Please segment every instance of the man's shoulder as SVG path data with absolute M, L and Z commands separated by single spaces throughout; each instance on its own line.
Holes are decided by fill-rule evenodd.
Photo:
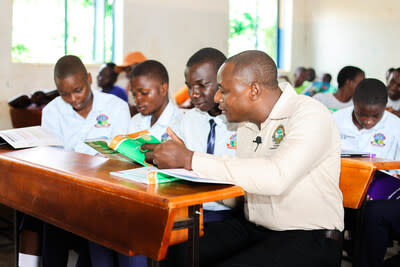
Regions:
M 69 107 L 70 105 L 64 101 L 63 100 L 61 97 L 62 96 L 59 96 L 57 97 L 51 101 L 44 107 L 42 112 L 43 114 L 51 112 L 51 113 L 58 112 L 62 111 Z

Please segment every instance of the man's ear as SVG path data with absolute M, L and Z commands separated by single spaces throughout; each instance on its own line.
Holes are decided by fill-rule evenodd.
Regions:
M 168 90 L 169 86 L 168 83 L 164 83 L 166 82 L 162 83 L 161 88 L 160 86 L 160 91 L 161 95 L 164 95 L 162 96 L 168 95 Z
M 253 101 L 257 100 L 260 96 L 261 92 L 261 88 L 259 84 L 256 82 L 254 82 L 250 84 L 249 89 L 249 98 L 252 102 Z
M 91 86 L 92 83 L 92 78 L 91 73 L 88 73 L 88 81 Z

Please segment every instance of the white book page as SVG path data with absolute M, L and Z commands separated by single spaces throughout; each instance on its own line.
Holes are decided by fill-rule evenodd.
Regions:
M 233 184 L 232 182 L 213 180 L 215 179 L 204 178 L 200 177 L 195 173 L 182 168 L 183 169 L 159 169 L 158 171 L 172 176 L 177 177 L 181 179 L 194 182 L 207 183 L 226 184 Z
M 0 137 L 4 139 L 8 143 L 15 148 L 21 148 L 41 146 L 63 146 L 63 143 L 55 136 L 40 126 L 34 126 L 32 127 L 27 127 L 0 131 Z

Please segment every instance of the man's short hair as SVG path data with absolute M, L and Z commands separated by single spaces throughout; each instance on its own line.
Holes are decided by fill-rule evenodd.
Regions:
M 251 70 L 254 75 L 253 81 L 249 80 L 246 82 L 257 82 L 271 89 L 275 89 L 278 88 L 277 75 L 277 68 L 275 63 L 273 59 L 268 55 L 264 52 L 257 50 L 249 50 L 240 53 L 229 58 L 225 62 L 226 64 L 233 63 L 234 67 L 233 72 L 239 71 L 245 69 Z
M 67 55 L 60 58 L 55 65 L 54 72 L 54 80 L 60 79 L 64 79 L 70 76 L 79 73 L 85 74 L 86 78 L 88 74 L 86 69 L 84 65 L 81 60 L 77 56 L 71 55 Z
M 190 67 L 196 64 L 205 62 L 209 62 L 213 64 L 217 70 L 219 69 L 226 59 L 226 56 L 220 51 L 214 48 L 208 47 L 201 49 L 191 56 L 187 62 L 186 67 Z
M 155 60 L 147 60 L 141 63 L 140 63 L 133 69 L 129 75 L 130 80 L 131 79 L 135 77 L 144 76 L 159 80 L 162 83 L 169 83 L 169 78 L 168 73 L 164 65 L 161 63 Z
M 365 79 L 358 84 L 355 90 L 353 97 L 353 102 L 356 104 L 377 105 L 382 105 L 386 106 L 388 99 L 388 93 L 387 88 L 380 80 L 369 78 L 370 79 Z
M 338 86 L 339 88 L 343 87 L 347 80 L 354 80 L 357 75 L 365 73 L 364 72 L 364 71 L 357 67 L 353 66 L 344 66 L 339 72 L 337 78 Z

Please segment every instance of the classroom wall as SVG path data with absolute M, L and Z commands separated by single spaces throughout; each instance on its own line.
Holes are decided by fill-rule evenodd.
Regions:
M 351 1 L 343 0 L 293 0 L 293 36 L 291 69 L 293 70 L 298 66 L 303 65 L 307 67 L 314 66 L 317 72 L 331 72 L 336 85 L 336 77 L 339 70 L 346 65 L 354 65 L 360 67 L 366 72 L 366 76 L 380 79 L 385 82 L 384 75 L 388 67 L 400 67 L 400 51 L 399 47 L 400 39 L 399 17 L 400 9 L 400 1 L 394 0 L 377 1 L 373 0 L 355 0 Z
M 128 51 L 141 50 L 147 57 L 158 60 L 165 64 L 170 74 L 170 90 L 174 91 L 184 85 L 183 73 L 185 64 L 189 56 L 199 49 L 205 46 L 211 46 L 217 48 L 226 53 L 227 49 L 227 40 L 229 32 L 228 25 L 228 0 L 215 1 L 211 0 L 196 1 L 178 0 L 122 0 L 122 22 L 123 28 L 120 58 L 116 59 L 117 63 L 122 62 L 122 55 Z M 0 105 L 0 129 L 11 128 L 7 99 L 21 93 L 30 93 L 40 89 L 49 89 L 54 88 L 53 77 L 53 64 L 16 64 L 11 61 L 12 0 L 0 0 L 0 7 Z M 94 77 L 97 75 L 99 65 L 89 65 L 88 68 Z M 119 84 L 123 85 L 127 82 L 121 77 Z

